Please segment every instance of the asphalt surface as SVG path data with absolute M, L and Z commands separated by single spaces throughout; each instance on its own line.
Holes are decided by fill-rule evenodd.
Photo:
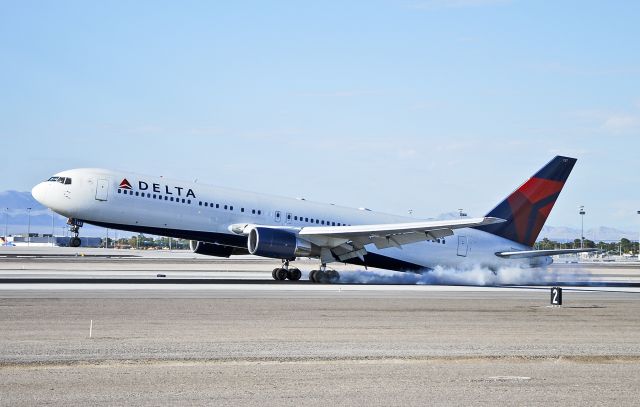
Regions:
M 382 285 L 349 284 L 329 285 L 274 283 L 269 279 L 273 262 L 249 259 L 215 261 L 184 255 L 161 257 L 101 258 L 99 252 L 94 256 L 5 258 L 0 261 L 0 405 L 161 405 L 170 404 L 209 405 L 459 405 L 463 404 L 556 405 L 614 404 L 635 406 L 640 398 L 640 290 L 619 284 L 639 282 L 640 268 L 633 265 L 560 265 L 555 272 L 565 277 L 581 272 L 578 281 L 618 282 L 612 287 L 566 287 L 563 307 L 550 307 L 547 287 L 475 287 L 390 284 L 386 274 Z M 179 279 L 213 279 L 219 283 L 159 284 L 154 282 L 68 283 L 65 279 L 158 279 L 158 272 Z M 58 282 L 4 282 L 10 278 L 63 279 Z M 307 272 L 314 264 L 301 262 Z

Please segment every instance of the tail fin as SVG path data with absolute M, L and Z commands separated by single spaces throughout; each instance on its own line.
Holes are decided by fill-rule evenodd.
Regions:
M 569 157 L 557 156 L 485 216 L 505 219 L 506 222 L 477 227 L 479 229 L 529 246 L 533 246 L 565 183 L 571 171 L 577 160 Z

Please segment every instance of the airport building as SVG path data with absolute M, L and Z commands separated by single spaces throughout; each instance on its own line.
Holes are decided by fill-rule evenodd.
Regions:
M 45 234 L 41 235 L 32 233 L 29 236 L 25 235 L 9 236 L 5 238 L 0 236 L 0 244 L 3 246 L 16 246 L 23 247 L 27 246 L 40 247 L 68 247 L 69 243 L 70 237 L 66 236 L 54 236 L 50 234 Z M 98 237 L 81 237 L 81 247 L 100 247 L 102 244 L 102 238 Z

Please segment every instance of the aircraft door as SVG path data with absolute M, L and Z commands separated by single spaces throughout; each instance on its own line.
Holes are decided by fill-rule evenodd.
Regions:
M 466 257 L 467 256 L 468 248 L 468 240 L 466 236 L 458 236 L 458 240 L 457 253 L 458 256 Z
M 108 187 L 109 183 L 107 179 L 98 179 L 97 182 L 96 192 L 95 199 L 101 201 L 107 201 L 108 195 Z

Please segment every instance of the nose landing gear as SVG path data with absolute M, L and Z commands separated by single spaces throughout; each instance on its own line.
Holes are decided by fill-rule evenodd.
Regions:
M 69 241 L 69 247 L 79 247 L 81 244 L 81 240 L 79 237 L 79 230 L 83 225 L 83 221 L 73 218 L 69 218 L 67 222 L 70 231 L 73 235 Z

